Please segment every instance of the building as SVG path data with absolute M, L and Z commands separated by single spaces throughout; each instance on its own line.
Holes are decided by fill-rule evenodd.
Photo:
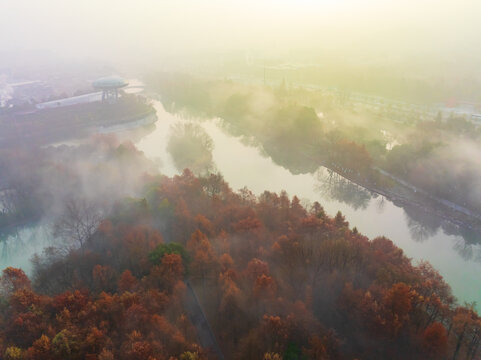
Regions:
M 40 110 L 45 109 L 49 109 L 62 107 L 81 104 L 85 104 L 95 102 L 107 102 L 111 104 L 116 102 L 118 99 L 118 90 L 128 85 L 128 83 L 121 78 L 117 77 L 103 77 L 93 82 L 92 86 L 99 91 L 91 93 L 54 100 L 37 104 L 36 108 Z
M 472 114 L 471 117 L 471 122 L 478 127 L 481 126 L 481 114 Z
M 124 79 L 117 77 L 103 77 L 93 82 L 93 87 L 98 90 L 102 90 L 102 102 L 115 103 L 118 99 L 118 91 L 119 89 L 127 86 L 128 84 Z

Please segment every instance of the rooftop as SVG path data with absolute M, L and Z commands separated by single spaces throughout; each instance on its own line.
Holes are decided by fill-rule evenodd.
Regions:
M 111 76 L 113 77 L 103 77 L 96 80 L 92 83 L 93 87 L 99 89 L 117 88 L 121 88 L 127 86 L 128 84 L 125 80 L 119 77 Z

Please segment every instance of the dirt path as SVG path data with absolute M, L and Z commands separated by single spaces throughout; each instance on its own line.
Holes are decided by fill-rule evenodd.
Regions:
M 194 290 L 191 285 L 189 280 L 185 280 L 187 287 L 185 301 L 185 308 L 192 323 L 195 326 L 200 343 L 203 348 L 209 349 L 213 356 L 219 360 L 224 360 L 224 356 L 219 346 L 216 338 L 209 324 Z

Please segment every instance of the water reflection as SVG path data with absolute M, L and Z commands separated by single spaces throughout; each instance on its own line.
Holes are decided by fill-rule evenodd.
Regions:
M 423 242 L 434 237 L 441 231 L 445 234 L 455 237 L 453 248 L 467 261 L 476 261 L 481 262 L 481 235 L 478 231 L 454 224 L 437 216 L 431 214 L 422 209 L 404 204 L 403 208 L 405 213 L 406 222 L 409 228 L 410 234 L 413 239 L 418 242 Z
M 480 232 L 466 227 L 461 227 L 454 224 L 445 221 L 442 225 L 443 232 L 449 235 L 461 236 L 467 244 L 473 245 L 477 245 L 481 244 L 481 236 Z
M 382 213 L 384 210 L 387 203 L 387 201 L 385 197 L 381 195 L 380 197 L 379 195 L 375 202 L 376 206 L 377 213 Z
M 213 162 L 212 151 L 214 146 L 211 138 L 201 126 L 195 123 L 190 122 L 188 123 L 178 123 L 171 126 L 171 134 L 168 141 L 167 150 L 171 155 L 175 166 L 179 172 L 188 167 L 193 173 L 197 175 L 210 173 L 215 171 L 215 166 Z
M 335 200 L 350 205 L 355 210 L 361 209 L 363 210 L 367 208 L 372 198 L 378 197 L 378 195 L 367 190 L 348 180 L 331 170 L 323 168 L 320 168 L 316 173 L 317 183 L 316 190 L 326 198 L 331 200 Z
M 442 220 L 439 218 L 430 214 L 425 211 L 415 207 L 406 205 L 403 205 L 404 212 L 406 220 L 411 236 L 415 241 L 422 242 L 436 235 L 442 224 Z
M 455 242 L 453 248 L 467 261 L 472 261 L 481 262 L 481 245 L 479 244 L 473 244 L 469 243 L 463 238 L 459 237 Z

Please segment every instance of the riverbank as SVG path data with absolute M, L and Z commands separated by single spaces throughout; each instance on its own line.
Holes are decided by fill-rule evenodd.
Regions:
M 388 199 L 398 206 L 403 207 L 410 206 L 421 210 L 429 214 L 434 215 L 446 222 L 457 227 L 467 228 L 481 235 L 481 216 L 471 212 L 469 210 L 447 201 L 443 199 L 439 199 L 420 189 L 412 185 L 398 179 L 394 176 L 381 169 L 373 168 L 372 169 L 379 181 L 373 182 L 359 176 L 355 176 L 354 172 L 349 174 L 338 169 L 331 165 L 323 164 L 323 166 L 341 176 L 369 191 L 382 196 Z M 380 186 L 380 184 L 390 184 L 389 188 Z
M 51 143 L 76 138 L 86 137 L 96 132 L 108 132 L 110 127 L 124 127 L 129 124 L 133 127 L 155 122 L 155 110 L 145 98 L 134 95 L 126 95 L 114 105 L 101 103 L 93 103 L 77 105 L 53 109 L 38 110 L 29 112 L 0 115 L 0 148 L 14 147 L 20 145 L 24 147 L 40 146 Z

